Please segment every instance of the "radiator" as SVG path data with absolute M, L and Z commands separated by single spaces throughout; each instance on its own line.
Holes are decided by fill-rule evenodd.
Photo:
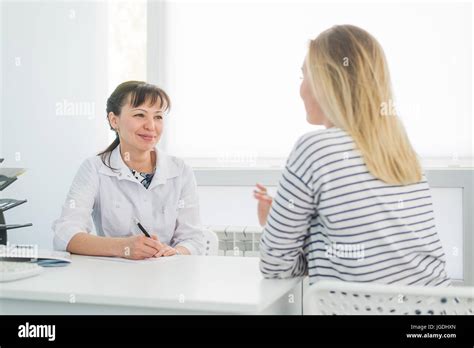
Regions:
M 223 256 L 259 257 L 259 244 L 260 238 L 263 228 L 258 226 L 205 226 L 209 229 L 215 232 L 218 238 L 218 255 Z

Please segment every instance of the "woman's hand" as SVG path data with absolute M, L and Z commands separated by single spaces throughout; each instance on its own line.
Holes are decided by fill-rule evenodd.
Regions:
M 264 226 L 266 223 L 273 199 L 267 194 L 267 190 L 265 186 L 262 185 L 257 183 L 256 185 L 256 189 L 254 191 L 254 196 L 258 201 L 258 205 L 257 210 L 259 222 L 261 226 Z
M 122 249 L 122 253 L 120 256 L 128 259 L 139 260 L 150 258 L 156 255 L 160 250 L 164 249 L 165 245 L 159 241 L 158 236 L 153 235 L 149 238 L 143 235 L 130 236 L 132 237 L 123 238 Z

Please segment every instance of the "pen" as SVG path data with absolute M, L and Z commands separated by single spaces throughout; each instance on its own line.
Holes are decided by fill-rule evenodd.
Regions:
M 144 233 L 146 237 L 150 238 L 150 235 L 149 234 L 136 218 L 134 218 L 135 223 L 136 223 L 140 230 Z

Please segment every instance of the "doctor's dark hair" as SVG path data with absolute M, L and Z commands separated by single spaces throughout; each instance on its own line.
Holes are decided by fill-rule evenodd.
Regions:
M 116 137 L 114 141 L 103 151 L 96 155 L 101 157 L 102 162 L 108 167 L 113 170 L 118 170 L 110 166 L 110 157 L 112 152 L 120 143 L 119 135 L 116 129 L 114 129 L 110 123 L 108 116 L 111 111 L 116 115 L 120 116 L 123 107 L 128 101 L 133 108 L 135 108 L 146 103 L 153 105 L 158 101 L 164 112 L 168 112 L 170 110 L 171 104 L 169 96 L 160 88 L 155 85 L 140 81 L 127 81 L 118 85 L 107 101 L 106 111 L 107 113 L 106 117 L 111 130 L 115 131 Z

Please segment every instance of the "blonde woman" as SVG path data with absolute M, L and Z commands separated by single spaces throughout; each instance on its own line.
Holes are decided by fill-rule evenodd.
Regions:
M 311 284 L 323 279 L 360 282 L 395 283 L 407 285 L 448 286 L 450 281 L 446 273 L 444 253 L 437 232 L 430 189 L 416 154 L 397 115 L 390 109 L 392 98 L 391 82 L 384 52 L 375 38 L 365 31 L 352 25 L 339 25 L 326 30 L 310 42 L 303 66 L 303 79 L 300 90 L 310 124 L 323 125 L 327 128 L 305 134 L 296 143 L 287 161 L 274 200 L 269 196 L 265 187 L 257 184 L 254 196 L 258 201 L 258 212 L 260 223 L 265 226 L 260 243 L 261 257 L 260 268 L 265 277 L 273 278 L 299 276 L 307 273 Z

